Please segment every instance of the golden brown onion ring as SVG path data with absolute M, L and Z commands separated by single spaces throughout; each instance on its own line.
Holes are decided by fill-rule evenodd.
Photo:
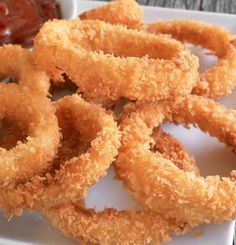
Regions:
M 66 204 L 53 208 L 46 211 L 47 218 L 51 221 L 53 226 L 61 230 L 66 236 L 70 236 L 79 241 L 94 243 L 105 244 L 158 244 L 161 242 L 170 240 L 170 236 L 174 234 L 183 234 L 188 230 L 189 226 L 183 222 L 177 222 L 173 219 L 166 219 L 154 212 L 138 211 L 118 211 L 114 209 L 107 209 L 97 213 L 93 210 L 83 209 L 72 204 Z
M 55 20 L 46 23 L 43 27 L 35 39 L 33 53 L 34 59 L 40 68 L 44 69 L 52 76 L 58 78 L 62 72 L 66 72 L 72 80 L 79 86 L 80 90 L 90 97 L 99 98 L 105 100 L 109 99 L 114 100 L 124 97 L 134 100 L 158 100 L 168 98 L 172 98 L 190 93 L 198 77 L 198 59 L 186 48 L 180 43 L 164 35 L 155 35 L 128 29 L 123 26 L 113 25 L 101 21 L 87 20 L 83 21 L 77 20 Z
M 60 139 L 59 129 L 56 116 L 55 115 L 55 110 L 48 99 L 41 97 L 43 96 L 32 95 L 28 90 L 24 90 L 15 84 L 8 84 L 0 83 L 0 120 L 7 119 L 14 121 L 28 135 L 24 143 L 19 141 L 16 146 L 8 150 L 4 148 L 0 148 L 0 164 L 1 168 L 0 175 L 0 186 L 6 186 L 21 181 L 29 179 L 35 175 L 41 173 L 48 168 L 57 151 Z
M 101 20 L 108 23 L 113 24 L 121 24 L 125 25 L 129 28 L 136 28 L 140 26 L 143 22 L 143 12 L 139 4 L 134 0 L 116 0 L 112 2 L 111 2 L 99 7 L 92 9 L 81 14 L 79 16 L 81 20 L 91 19 L 96 20 Z
M 177 167 L 173 162 L 167 159 L 160 153 L 153 153 L 150 149 L 149 143 L 152 142 L 151 134 L 154 127 L 159 126 L 165 119 L 186 125 L 192 123 L 204 131 L 217 138 L 235 150 L 236 144 L 236 111 L 227 109 L 223 106 L 207 98 L 190 95 L 185 98 L 181 101 L 156 103 L 138 103 L 128 108 L 121 123 L 122 136 L 120 152 L 116 164 L 117 173 L 131 193 L 143 204 L 154 210 L 163 214 L 167 217 L 172 217 L 188 222 L 193 225 L 205 222 L 222 222 L 236 217 L 236 188 L 234 178 L 234 172 L 232 172 L 232 178 L 221 178 L 218 176 L 209 176 L 205 178 L 195 175 L 194 173 L 186 172 Z
M 236 51 L 234 37 L 229 31 L 221 27 L 205 23 L 200 21 L 183 19 L 184 20 L 173 20 L 169 21 L 146 24 L 140 29 L 145 30 L 150 33 L 162 34 L 169 34 L 178 40 L 185 43 L 190 43 L 195 45 L 199 45 L 209 50 L 219 58 L 218 62 L 212 67 L 208 69 L 200 75 L 200 79 L 197 83 L 193 90 L 193 94 L 195 94 L 211 98 L 218 98 L 230 94 L 236 85 Z
M 56 102 L 56 112 L 62 132 L 64 140 L 75 138 L 71 145 L 68 141 L 62 144 L 63 149 L 59 148 L 59 157 L 54 160 L 53 165 L 52 174 L 48 173 L 44 176 L 35 176 L 32 180 L 20 185 L 8 192 L 3 190 L 0 196 L 0 205 L 8 214 L 12 212 L 19 213 L 23 208 L 44 209 L 65 202 L 81 199 L 86 195 L 88 187 L 95 183 L 98 179 L 106 174 L 109 167 L 114 158 L 118 153 L 118 148 L 120 145 L 120 133 L 112 115 L 109 115 L 101 106 L 89 103 L 85 101 L 77 94 L 72 96 L 67 96 Z M 76 150 L 79 146 L 76 142 L 80 143 L 82 141 L 85 146 L 86 152 L 80 149 Z M 68 148 L 66 144 L 70 144 Z M 69 151 L 76 151 L 71 153 Z
M 50 85 L 49 79 L 45 72 L 37 69 L 38 68 L 34 67 L 31 61 L 31 53 L 28 49 L 24 49 L 20 46 L 16 45 L 12 45 L 8 45 L 0 46 L 0 80 L 8 76 L 14 80 L 18 81 L 19 86 L 21 86 L 24 90 L 28 90 L 32 93 L 36 93 L 47 97 Z

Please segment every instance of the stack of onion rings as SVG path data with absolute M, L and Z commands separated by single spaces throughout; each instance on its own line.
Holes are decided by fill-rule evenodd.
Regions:
M 199 95 L 211 98 L 219 98 L 227 95 L 231 93 L 233 88 L 236 86 L 236 56 L 235 37 L 227 30 L 221 27 L 195 20 L 183 19 L 178 20 L 164 21 L 153 23 L 144 24 L 139 29 L 150 33 L 159 34 L 169 34 L 179 41 L 186 43 L 190 43 L 195 45 L 199 45 L 210 50 L 214 54 L 218 57 L 219 60 L 216 65 L 202 73 L 196 85 L 193 89 L 193 94 Z M 100 9 L 94 9 L 85 13 L 84 19 L 99 19 L 111 24 L 126 24 L 126 19 L 129 15 L 125 13 L 123 18 L 117 19 L 115 23 L 113 22 L 111 18 L 104 18 L 100 17 Z M 102 6 L 102 8 L 106 8 L 109 12 L 109 16 L 116 16 L 117 9 L 114 7 L 110 7 L 119 1 Z M 130 28 L 136 28 L 136 26 L 130 26 Z M 83 13 L 82 18 L 83 20 Z
M 143 21 L 143 12 L 134 0 L 118 0 L 80 15 L 80 20 L 60 20 L 50 21 L 44 25 L 36 38 L 33 53 L 18 46 L 8 45 L 0 48 L 0 79 L 10 75 L 18 84 L 0 84 L 0 126 L 9 129 L 4 133 L 0 132 L 0 150 L 2 171 L 0 175 L 0 206 L 8 216 L 22 213 L 25 209 L 40 211 L 58 228 L 65 234 L 85 243 L 116 244 L 138 244 L 157 243 L 169 240 L 173 234 L 183 234 L 191 228 L 201 223 L 222 222 L 236 217 L 235 170 L 227 179 L 216 176 L 202 177 L 193 157 L 188 154 L 180 142 L 159 127 L 164 120 L 187 126 L 193 124 L 236 151 L 236 111 L 228 109 L 212 100 L 197 95 L 214 98 L 229 94 L 235 85 L 236 61 L 234 38 L 231 33 L 224 29 L 200 22 L 187 20 L 180 20 L 141 25 Z M 107 209 L 99 212 L 85 207 L 84 200 L 90 187 L 106 174 L 113 162 L 115 162 L 116 175 L 143 207 L 143 211 Z M 62 82 L 65 75 L 75 83 L 82 95 L 66 96 L 54 103 L 47 98 L 50 84 L 48 75 L 57 82 Z M 198 59 L 181 42 L 186 42 L 205 47 L 216 54 L 219 59 L 217 65 L 198 75 Z M 123 106 L 131 100 L 137 102 L 126 105 L 124 113 L 120 114 L 119 104 Z M 115 10 L 119 12 L 113 19 Z M 103 109 L 106 105 L 110 110 Z
M 131 243 L 145 244 L 148 243 L 157 243 L 170 240 L 170 234 L 183 234 L 191 228 L 187 222 L 176 221 L 175 219 L 167 219 L 157 213 L 149 211 L 120 211 L 113 209 L 106 209 L 103 211 L 99 212 L 89 209 L 87 209 L 80 204 L 67 203 L 46 210 L 46 215 L 55 227 L 61 230 L 65 235 L 70 236 L 78 240 L 86 242 L 111 244 L 112 243 L 124 244 Z M 155 146 L 153 150 L 160 149 L 167 158 L 175 162 L 177 166 L 187 172 L 195 174 L 197 176 L 199 175 L 199 171 L 193 158 L 189 155 L 178 141 L 168 134 L 157 128 L 153 134 Z M 159 141 L 158 136 L 163 136 L 164 141 Z M 170 152 L 174 147 L 175 151 L 175 154 Z
M 102 168 L 103 164 L 97 162 L 97 167 L 94 165 L 97 161 L 91 161 L 91 166 L 79 163 L 78 159 L 86 155 L 82 154 L 79 158 L 74 158 L 63 163 L 60 170 L 56 173 L 54 177 L 48 177 L 47 182 L 39 177 L 24 185 L 19 185 L 17 189 L 10 193 L 2 193 L 0 200 L 12 200 L 11 204 L 15 206 L 18 200 L 25 200 L 29 201 L 30 197 L 34 197 L 34 201 L 28 202 L 26 206 L 30 204 L 30 208 L 45 210 L 50 220 L 68 235 L 71 234 L 73 237 L 88 241 L 111 242 L 117 241 L 124 242 L 128 241 L 133 242 L 137 241 L 144 242 L 156 241 L 156 242 L 168 240 L 171 233 L 184 233 L 189 228 L 188 224 L 181 222 L 177 222 L 173 219 L 165 219 L 156 213 L 148 212 L 122 211 L 120 212 L 113 209 L 106 210 L 97 214 L 92 210 L 86 210 L 73 204 L 60 204 L 67 201 L 64 199 L 73 200 L 77 200 L 86 194 L 86 186 L 91 185 L 99 179 L 106 171 L 107 167 Z M 80 131 L 80 136 L 85 140 L 93 138 L 96 133 L 98 127 L 91 122 L 96 120 L 100 121 L 98 116 L 101 112 L 101 121 L 105 121 L 107 125 L 116 126 L 111 122 L 112 117 L 104 113 L 102 109 L 96 105 L 92 105 L 84 101 L 79 96 L 75 95 L 70 97 L 65 97 L 56 103 L 58 120 L 64 137 L 71 134 L 71 129 Z M 164 135 L 166 141 L 160 142 L 155 142 L 165 155 L 176 161 L 183 160 L 187 165 L 182 167 L 188 171 L 195 171 L 198 175 L 198 170 L 193 159 L 186 153 L 183 147 L 171 136 L 158 129 L 153 136 Z M 103 150 L 105 158 L 109 157 L 107 152 L 115 152 L 110 150 L 106 147 L 102 148 L 105 142 L 97 139 L 91 143 L 99 149 L 99 155 L 102 155 L 101 150 Z M 109 134 L 104 138 L 111 139 L 111 133 L 117 143 L 113 147 L 117 148 L 119 133 L 106 127 L 101 130 Z M 175 155 L 170 154 L 170 149 L 179 148 Z M 129 237 L 123 233 L 124 229 L 130 229 Z M 69 174 L 68 164 L 73 168 L 73 175 Z M 82 185 L 78 185 L 83 179 L 88 184 Z M 63 186 L 59 184 L 62 179 L 65 187 L 63 192 Z M 90 110 L 98 112 L 91 115 Z M 40 190 L 39 186 L 44 186 L 44 190 Z M 101 173 L 96 176 L 96 169 Z M 101 142 L 102 145 L 95 143 L 95 141 Z M 91 173 L 92 179 L 87 177 Z M 76 198 L 72 197 L 76 191 Z M 119 229 L 113 229 L 113 227 L 119 227 Z M 107 141 L 108 147 L 111 142 Z M 111 159 L 106 162 L 112 163 Z M 68 125 L 72 122 L 74 126 Z M 78 112 L 74 113 L 77 107 Z M 91 149 L 90 152 L 97 152 Z M 96 157 L 99 161 L 102 159 Z M 60 203 L 58 207 L 54 206 Z M 88 162 L 89 158 L 85 157 Z M 63 172 L 66 168 L 67 172 Z M 52 184 L 50 188 L 50 180 Z M 188 164 L 188 159 L 191 159 Z M 78 162 L 78 167 L 75 163 Z M 77 183 L 77 186 L 72 184 Z M 82 167 L 85 171 L 81 170 Z
M 20 213 L 23 208 L 45 209 L 70 200 L 71 201 L 81 199 L 86 195 L 88 187 L 93 184 L 101 177 L 105 175 L 107 170 L 114 158 L 118 154 L 117 150 L 120 144 L 120 134 L 113 117 L 105 112 L 100 106 L 91 104 L 85 101 L 77 95 L 64 97 L 56 103 L 56 113 L 63 136 L 62 145 L 59 151 L 59 156 L 54 161 L 52 165 L 52 175 L 49 171 L 45 176 L 35 176 L 28 182 L 19 185 L 10 192 L 3 192 L 0 196 L 0 205 L 9 213 L 13 212 Z M 67 146 L 68 142 L 71 138 L 71 133 L 77 137 L 73 140 L 73 145 L 69 144 L 71 148 L 74 147 L 75 154 L 71 155 L 70 150 Z M 81 139 L 85 147 L 83 149 L 89 148 L 83 153 L 78 149 Z
M 205 178 L 197 176 L 193 173 L 185 172 L 177 167 L 173 162 L 167 159 L 161 154 L 157 152 L 154 154 L 149 148 L 149 142 L 153 141 L 150 136 L 153 128 L 160 125 L 165 118 L 176 123 L 183 123 L 185 126 L 191 123 L 210 134 L 234 149 L 236 146 L 236 126 L 234 122 L 236 118 L 236 112 L 233 110 L 228 110 L 223 106 L 207 98 L 190 95 L 185 98 L 181 101 L 166 101 L 162 103 L 138 103 L 128 107 L 121 124 L 122 136 L 120 152 L 116 164 L 116 168 L 119 178 L 123 180 L 124 184 L 139 201 L 150 208 L 163 214 L 167 217 L 174 217 L 180 220 L 188 222 L 193 225 L 205 222 L 222 222 L 236 217 L 236 188 L 234 178 L 222 178 L 222 181 L 219 176 L 209 176 Z

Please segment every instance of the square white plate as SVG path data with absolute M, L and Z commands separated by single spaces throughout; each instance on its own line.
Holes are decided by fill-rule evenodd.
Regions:
M 219 174 L 223 176 L 227 176 L 230 170 L 235 168 L 235 163 L 236 157 L 222 144 L 195 128 L 188 130 L 181 126 L 165 125 L 164 128 L 178 138 L 186 147 L 188 151 L 194 155 L 199 165 L 203 175 L 214 174 Z M 36 213 L 27 213 L 20 217 L 15 217 L 8 223 L 4 217 L 0 215 L 0 245 L 40 244 L 51 245 L 49 244 L 66 245 L 76 244 L 76 242 L 66 238 L 53 228 Z M 121 183 L 113 179 L 114 173 L 113 169 L 111 168 L 108 175 L 101 180 L 96 186 L 92 187 L 86 200 L 87 207 L 94 207 L 98 210 L 108 207 L 114 207 L 119 209 L 134 208 L 138 206 L 124 189 Z M 205 244 L 212 245 L 233 245 L 234 221 L 218 225 L 201 225 L 189 233 L 182 237 L 175 237 L 168 245 L 201 245 Z M 181 18 L 185 18 L 201 20 L 226 27 L 236 34 L 236 16 L 231 15 L 193 11 L 166 9 L 155 7 L 143 7 L 145 15 L 145 21 L 152 21 Z M 94 7 L 104 4 L 104 2 L 85 1 L 75 0 L 60 0 L 63 2 L 64 16 L 68 18 L 76 18 L 79 13 Z M 210 56 L 206 56 L 201 49 L 194 47 L 192 51 L 199 55 L 202 66 L 202 70 L 214 64 L 215 59 Z M 220 100 L 224 104 L 229 108 L 236 108 L 236 89 L 233 94 Z M 197 233 L 201 233 L 200 237 L 196 238 Z M 73 6 L 69 5 L 69 1 Z

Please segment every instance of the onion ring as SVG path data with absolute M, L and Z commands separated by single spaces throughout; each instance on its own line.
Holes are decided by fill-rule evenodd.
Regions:
M 217 63 L 212 67 L 208 69 L 200 75 L 200 79 L 197 83 L 193 90 L 193 94 L 199 95 L 211 98 L 219 98 L 227 95 L 231 93 L 233 88 L 236 86 L 236 51 L 234 37 L 229 31 L 221 27 L 219 27 L 199 21 L 183 19 L 184 20 L 176 20 L 146 24 L 141 28 L 150 33 L 162 34 L 170 34 L 179 41 L 199 45 L 212 51 L 219 59 Z
M 182 123 L 185 125 L 192 123 L 210 134 L 234 149 L 236 145 L 236 128 L 235 123 L 236 115 L 236 111 L 227 109 L 223 106 L 207 98 L 190 95 L 183 99 L 183 101 L 173 103 L 169 102 L 155 103 L 137 104 L 132 107 L 128 108 L 121 123 L 122 136 L 120 152 L 116 163 L 115 163 L 118 176 L 133 195 L 143 204 L 153 210 L 163 214 L 167 217 L 171 217 L 188 222 L 192 225 L 207 222 L 222 222 L 236 217 L 236 185 L 234 180 L 235 172 L 233 171 L 230 178 L 221 178 L 218 176 L 209 176 L 205 178 L 196 175 L 192 173 L 185 172 L 177 167 L 173 162 L 166 159 L 159 153 L 154 153 L 150 151 L 149 143 L 153 139 L 149 138 L 153 128 L 159 125 L 165 118 L 176 123 Z
M 49 90 L 50 84 L 49 79 L 45 72 L 37 69 L 38 68 L 34 67 L 31 61 L 31 55 L 30 50 L 24 49 L 20 46 L 16 45 L 5 45 L 0 47 L 0 80 L 7 76 L 11 76 L 15 80 L 19 80 L 19 86 L 26 90 L 30 90 L 31 93 L 35 93 L 47 96 Z
M 20 185 L 8 192 L 3 191 L 0 197 L 0 205 L 8 214 L 13 212 L 21 214 L 22 208 L 39 209 L 46 209 L 59 204 L 65 202 L 81 199 L 86 195 L 88 186 L 96 183 L 97 179 L 105 175 L 110 164 L 118 153 L 118 148 L 120 145 L 120 133 L 112 115 L 110 115 L 102 108 L 98 105 L 90 104 L 77 95 L 72 96 L 67 96 L 56 102 L 56 112 L 62 132 L 65 141 L 68 136 L 70 141 L 73 134 L 78 142 L 83 141 L 88 146 L 88 150 L 84 154 L 79 150 L 69 160 L 67 155 L 71 156 L 66 142 L 61 146 L 65 149 L 59 149 L 59 157 L 54 160 L 53 164 L 52 175 L 49 171 L 45 176 L 35 176 L 32 180 Z M 77 146 L 75 143 L 72 150 L 76 150 Z
M 146 244 L 153 243 L 158 244 L 162 241 L 166 241 L 170 240 L 170 235 L 175 234 L 184 234 L 189 228 L 189 226 L 182 222 L 177 222 L 173 219 L 168 220 L 157 214 L 152 212 L 138 211 L 118 211 L 114 209 L 107 209 L 101 212 L 96 213 L 94 210 L 83 209 L 72 204 L 68 204 L 50 209 L 46 211 L 46 217 L 51 221 L 53 226 L 61 230 L 66 236 L 70 236 L 79 241 L 89 242 L 103 244 Z
M 36 64 L 47 71 L 53 77 L 59 77 L 62 72 L 67 73 L 71 80 L 79 86 L 80 90 L 90 97 L 115 100 L 124 97 L 134 100 L 158 100 L 168 98 L 172 98 L 190 93 L 198 76 L 197 70 L 198 66 L 198 59 L 186 48 L 180 43 L 164 35 L 155 35 L 128 29 L 123 26 L 113 25 L 104 22 L 91 20 L 79 21 L 81 20 L 55 20 L 46 23 L 41 29 L 34 42 L 33 56 Z M 73 59 L 73 65 L 69 62 Z
M 57 148 L 59 144 L 60 135 L 56 116 L 54 114 L 55 110 L 51 105 L 48 99 L 34 95 L 33 97 L 29 91 L 22 90 L 17 84 L 8 84 L 0 83 L 0 119 L 10 119 L 16 122 L 22 130 L 27 132 L 28 136 L 25 143 L 20 142 L 19 141 L 15 147 L 8 150 L 0 147 L 0 164 L 1 168 L 0 175 L 0 186 L 7 186 L 16 182 L 26 180 L 32 177 L 36 174 L 40 174 L 49 167 L 50 163 L 57 151 Z
M 111 2 L 100 7 L 92 9 L 79 15 L 80 19 L 83 20 L 90 19 L 97 20 L 101 20 L 108 23 L 113 24 L 121 24 L 125 25 L 129 28 L 136 28 L 140 26 L 143 22 L 143 12 L 139 4 L 134 0 L 117 0 L 112 2 Z

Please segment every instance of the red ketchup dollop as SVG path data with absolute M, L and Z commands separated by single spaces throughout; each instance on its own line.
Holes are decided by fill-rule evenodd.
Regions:
M 24 47 L 28 47 L 32 46 L 34 36 L 36 35 L 43 23 L 50 19 L 61 19 L 61 14 L 60 5 L 54 0 L 0 0 L 0 45 L 11 43 L 14 44 L 19 44 Z

